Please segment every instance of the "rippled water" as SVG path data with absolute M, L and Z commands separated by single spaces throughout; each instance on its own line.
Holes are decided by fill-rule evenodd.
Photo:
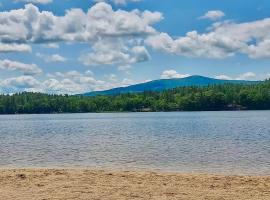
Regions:
M 201 172 L 249 174 L 270 174 L 270 111 L 251 111 L 249 112 L 202 112 L 148 113 L 79 114 L 43 115 L 22 115 L 0 116 L 0 167 L 103 167 L 153 169 L 186 172 Z

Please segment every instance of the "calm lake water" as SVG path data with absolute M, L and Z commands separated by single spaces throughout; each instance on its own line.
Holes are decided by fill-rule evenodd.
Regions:
M 70 114 L 48 115 L 20 115 L 0 116 L 0 168 L 13 167 L 86 167 L 148 169 L 156 169 L 168 171 L 191 172 L 201 172 L 239 174 L 270 174 L 270 111 L 248 111 L 246 112 L 202 112 L 148 113 L 123 113 L 101 114 Z

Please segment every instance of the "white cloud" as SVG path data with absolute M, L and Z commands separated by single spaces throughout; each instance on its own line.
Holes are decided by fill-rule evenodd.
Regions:
M 59 44 L 55 43 L 50 43 L 46 44 L 41 45 L 46 48 L 58 49 L 59 48 Z
M 174 70 L 166 70 L 162 72 L 161 77 L 162 79 L 166 79 L 179 78 L 185 78 L 190 76 L 190 74 L 181 74 Z
M 51 3 L 54 1 L 52 0 L 12 0 L 15 2 L 23 2 L 27 3 L 42 4 L 46 4 Z
M 266 40 L 261 41 L 256 45 L 250 45 L 248 49 L 247 50 L 247 51 L 251 58 L 257 59 L 262 58 L 270 58 L 270 39 L 266 39 Z
M 65 62 L 67 59 L 66 58 L 62 56 L 57 54 L 47 55 L 39 53 L 36 53 L 36 56 L 44 60 L 44 61 L 49 63 L 50 62 Z
M 255 80 L 257 76 L 254 72 L 248 72 L 241 74 L 234 78 L 230 76 L 224 75 L 219 75 L 215 77 L 216 79 L 229 80 Z
M 44 81 L 42 84 L 43 90 L 43 91 L 51 93 L 62 93 L 75 94 L 87 92 L 103 88 L 107 89 L 108 87 L 112 87 L 112 85 L 109 81 L 108 79 L 105 83 L 105 81 L 97 80 L 93 77 L 93 73 L 92 72 L 88 70 L 84 73 L 81 73 L 77 71 L 73 70 L 74 71 L 62 72 L 56 72 L 53 74 L 48 74 L 49 79 Z
M 63 93 L 74 94 L 82 92 L 84 89 L 82 85 L 75 82 L 69 79 L 64 79 L 60 80 L 54 79 L 49 79 L 45 81 L 42 84 L 44 88 L 43 90 L 49 93 L 59 93 L 59 94 Z
M 133 67 L 130 66 L 132 65 L 120 65 L 119 67 L 118 65 L 118 70 L 121 71 L 126 71 L 126 72 Z
M 15 71 L 20 71 L 24 73 L 24 75 L 36 75 L 42 73 L 42 70 L 35 64 L 27 64 L 15 61 L 13 61 L 5 59 L 6 60 L 0 60 L 0 69 L 4 70 Z
M 79 60 L 85 65 L 91 66 L 104 65 L 114 65 L 125 66 L 136 63 L 146 61 L 150 59 L 150 56 L 148 52 L 144 46 L 138 46 L 130 47 L 126 45 L 125 44 L 123 40 L 119 39 L 107 38 L 109 39 L 106 39 L 100 40 L 95 43 L 92 48 L 92 52 L 87 54 L 82 55 Z
M 128 3 L 129 2 L 138 2 L 142 0 L 94 0 L 97 2 L 113 2 L 115 4 L 119 4 L 123 5 Z
M 44 91 L 51 93 L 63 93 L 74 94 L 83 93 L 91 91 L 96 91 L 110 89 L 112 88 L 126 86 L 135 83 L 135 82 L 131 80 L 126 78 L 121 81 L 120 82 L 115 74 L 111 74 L 107 75 L 104 76 L 105 80 L 97 80 L 97 79 L 93 77 L 93 73 L 89 71 L 84 72 L 86 73 L 81 73 L 77 71 L 69 71 L 67 72 L 57 72 L 53 74 L 48 75 L 49 79 L 44 81 L 42 84 L 43 90 Z
M 175 53 L 173 51 L 174 40 L 166 33 L 161 33 L 159 34 L 153 35 L 149 37 L 145 40 L 145 43 L 150 46 L 154 49 L 160 50 L 171 53 Z
M 174 39 L 164 32 L 156 35 L 150 36 L 146 39 L 145 43 L 155 49 L 162 50 L 166 52 L 178 55 L 190 57 L 194 57 L 213 58 L 220 59 L 232 56 L 236 54 L 245 54 L 252 58 L 270 58 L 269 48 L 270 50 L 270 17 L 265 19 L 251 22 L 241 23 L 238 24 L 230 22 L 216 23 L 211 27 L 210 32 L 200 34 L 196 31 L 188 32 L 185 36 Z
M 218 20 L 224 17 L 225 15 L 225 13 L 219 10 L 213 10 L 209 11 L 202 16 L 198 18 L 201 19 L 208 19 L 213 21 Z
M 177 39 L 172 39 L 169 35 L 165 33 L 161 33 L 160 35 L 151 36 L 146 40 L 146 44 L 152 47 L 152 48 L 162 50 L 169 53 L 189 57 L 197 57 L 214 58 L 219 59 L 232 56 L 241 48 L 239 46 L 244 45 L 238 41 L 234 41 L 233 38 L 217 37 L 212 34 L 214 33 L 204 34 L 200 35 L 195 31 L 187 33 L 186 37 L 181 37 Z
M 129 63 L 131 64 L 134 63 L 142 62 L 146 61 L 150 59 L 150 55 L 147 50 L 144 46 L 136 46 L 132 47 L 131 51 L 131 55 L 133 55 L 133 57 L 130 61 Z
M 0 86 L 3 92 L 8 93 L 13 93 L 25 91 L 31 92 L 30 91 L 36 92 L 34 91 L 39 91 L 38 88 L 39 88 L 41 83 L 38 80 L 31 76 L 20 76 L 18 77 L 14 77 L 6 79 L 2 81 L 0 81 Z
M 92 42 L 101 37 L 118 37 L 154 34 L 157 31 L 150 25 L 162 19 L 162 14 L 157 12 L 151 12 L 149 11 L 141 12 L 137 10 L 130 11 L 118 10 L 114 11 L 111 6 L 105 3 L 97 3 L 86 12 L 80 9 L 74 9 L 68 10 L 64 16 L 55 16 L 52 12 L 46 11 L 39 11 L 38 7 L 31 4 L 25 5 L 25 8 L 6 12 L 0 12 L 0 41 L 7 43 L 10 42 L 32 42 L 36 43 L 45 42 L 67 41 L 72 42 Z
M 158 33 L 152 25 L 163 19 L 162 14 L 158 12 L 154 12 L 146 11 L 142 12 L 138 10 L 126 11 L 120 9 L 115 12 L 109 4 L 103 2 L 93 5 L 86 13 L 81 9 L 75 9 L 67 10 L 65 16 L 57 16 L 48 11 L 39 11 L 38 7 L 31 4 L 25 5 L 25 8 L 6 12 L 0 12 L 0 42 L 7 44 L 12 43 L 22 43 L 26 44 L 31 43 L 57 43 L 62 41 L 67 42 L 81 42 L 88 43 L 92 46 L 92 51 L 82 56 L 83 63 L 87 65 L 112 64 L 126 65 L 144 61 L 149 59 L 149 55 L 145 47 L 142 46 L 143 39 L 147 36 Z M 105 49 L 102 45 L 112 49 Z M 119 45 L 117 49 L 119 52 L 114 48 Z
M 55 72 L 53 75 L 54 78 L 58 77 L 63 78 L 80 78 L 86 76 L 91 76 L 94 74 L 90 73 L 90 71 L 89 70 L 85 72 L 85 74 L 79 72 L 75 70 L 71 70 L 73 71 L 63 72 Z
M 240 75 L 235 79 L 238 80 L 254 80 L 256 78 L 256 74 L 252 72 L 247 72 L 245 73 Z
M 60 72 L 56 72 L 51 74 L 47 74 L 47 78 L 44 80 L 38 80 L 34 77 L 29 75 L 20 76 L 16 77 L 8 78 L 4 80 L 0 80 L 0 84 L 1 92 L 8 93 L 13 93 L 25 91 L 30 92 L 41 92 L 45 93 L 66 94 L 74 94 L 85 93 L 85 92 L 105 90 L 117 87 L 121 87 L 137 83 L 132 80 L 125 78 L 123 80 L 119 80 L 115 74 L 104 75 L 104 80 L 99 80 L 93 77 L 93 73 L 87 71 L 83 73 L 73 70 L 74 71 Z
M 31 52 L 32 50 L 31 46 L 26 44 L 13 44 L 15 43 L 8 44 L 0 43 L 0 53 L 18 52 Z
M 233 80 L 233 78 L 229 76 L 225 75 L 219 75 L 215 77 L 216 79 L 227 80 Z

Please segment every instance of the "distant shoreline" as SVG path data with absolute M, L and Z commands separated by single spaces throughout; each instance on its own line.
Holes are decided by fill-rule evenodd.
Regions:
M 270 111 L 269 109 L 265 109 L 267 110 L 207 110 L 189 111 L 148 111 L 150 112 L 144 111 L 138 111 L 134 112 L 130 111 L 116 112 L 118 111 L 112 112 L 77 112 L 71 113 L 73 112 L 68 112 L 50 113 L 24 113 L 6 114 L 0 114 L 0 116 L 4 116 L 21 115 L 53 115 L 70 114 L 113 114 L 130 113 L 179 113 L 177 112 L 183 113 L 206 112 L 244 112 L 261 111 Z
M 99 199 L 122 200 L 127 199 L 131 200 L 140 199 L 164 199 L 168 200 L 179 199 L 193 200 L 194 199 L 208 199 L 257 200 L 270 199 L 270 176 L 231 176 L 204 174 L 191 174 L 167 173 L 148 171 L 129 171 L 125 170 L 119 171 L 105 170 L 61 169 L 0 169 L 0 199 L 11 200 L 62 199 L 60 200 L 73 199 Z

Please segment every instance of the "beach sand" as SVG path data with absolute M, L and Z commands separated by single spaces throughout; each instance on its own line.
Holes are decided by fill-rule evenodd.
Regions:
M 160 200 L 217 200 L 270 200 L 270 176 L 236 176 L 192 174 L 164 173 L 160 172 L 126 171 L 92 170 L 88 170 L 78 169 L 74 170 L 68 169 L 64 170 L 60 169 L 29 169 L 23 170 L 18 169 L 14 170 L 0 170 L 0 200 L 88 200 L 140 200 L 144 199 L 149 200 L 153 199 Z

